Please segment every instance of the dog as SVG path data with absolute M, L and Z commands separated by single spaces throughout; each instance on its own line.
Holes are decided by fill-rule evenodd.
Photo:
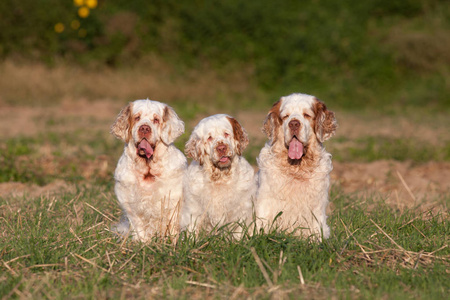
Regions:
M 124 150 L 118 162 L 114 175 L 116 196 L 124 214 L 121 222 L 113 226 L 112 230 L 122 235 L 131 234 L 132 238 L 146 243 L 154 236 L 166 236 L 178 233 L 178 215 L 179 207 L 182 196 L 182 178 L 187 166 L 187 160 L 183 153 L 172 144 L 184 131 L 184 123 L 170 106 L 159 102 L 146 99 L 132 102 L 122 109 L 111 128 L 111 134 L 125 142 Z
M 193 131 L 186 145 L 185 154 L 193 160 L 187 170 L 183 180 L 183 192 L 184 196 L 180 224 L 181 230 L 187 230 L 198 233 L 202 229 L 211 230 L 215 227 L 238 221 L 248 223 L 252 217 L 253 201 L 256 191 L 256 184 L 253 167 L 241 156 L 249 142 L 247 133 L 236 119 L 224 114 L 218 114 L 206 118 L 200 121 Z M 235 237 L 241 234 L 235 231 Z
M 268 136 L 268 141 L 262 149 L 257 160 L 259 166 L 256 211 L 259 227 L 268 230 L 271 225 L 303 237 L 313 236 L 319 240 L 330 237 L 330 229 L 326 222 L 326 209 L 329 202 L 328 197 L 330 186 L 330 180 L 329 175 L 332 170 L 331 154 L 326 152 L 323 143 L 335 134 L 337 123 L 334 112 L 328 110 L 324 103 L 313 96 L 297 93 L 283 97 L 273 105 L 264 122 L 263 131 Z

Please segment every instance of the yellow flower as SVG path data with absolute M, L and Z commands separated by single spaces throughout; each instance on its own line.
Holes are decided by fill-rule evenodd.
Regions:
M 85 0 L 85 3 L 88 8 L 92 9 L 97 7 L 98 3 L 98 1 L 96 0 Z
M 88 17 L 90 12 L 88 7 L 83 6 L 78 9 L 78 13 L 79 17 L 83 18 L 87 18 Z
M 63 32 L 65 27 L 64 24 L 60 23 L 56 23 L 58 24 L 55 24 L 54 28 L 55 32 L 60 33 L 62 33 Z
M 71 28 L 75 30 L 77 30 L 80 26 L 80 22 L 77 20 L 73 20 L 71 23 Z
M 73 0 L 75 6 L 79 6 L 78 7 L 83 5 L 84 4 L 84 0 Z
M 82 38 L 86 37 L 87 33 L 87 31 L 85 29 L 81 28 L 78 32 L 78 36 Z

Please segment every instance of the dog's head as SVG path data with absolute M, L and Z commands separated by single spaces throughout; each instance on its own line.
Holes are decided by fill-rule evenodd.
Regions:
M 283 97 L 275 103 L 265 119 L 263 130 L 269 138 L 271 145 L 278 143 L 283 143 L 287 150 L 287 155 L 290 160 L 297 161 L 301 159 L 306 153 L 310 145 L 314 142 L 322 143 L 334 135 L 337 125 L 334 113 L 326 108 L 325 104 L 313 96 L 302 94 L 294 94 Z
M 173 109 L 167 105 L 156 101 L 146 100 L 137 100 L 130 103 L 122 109 L 111 128 L 111 133 L 118 138 L 122 140 L 129 145 L 136 148 L 136 154 L 141 157 L 150 160 L 153 156 L 154 151 L 158 144 L 162 143 L 167 146 L 171 143 L 184 132 L 184 122 L 181 121 Z
M 224 114 L 218 114 L 206 118 L 200 121 L 198 125 L 194 129 L 185 147 L 185 151 L 188 156 L 197 161 L 202 165 L 206 162 L 210 163 L 217 168 L 221 169 L 225 169 L 230 167 L 234 158 L 241 155 L 248 144 L 248 135 L 236 119 Z

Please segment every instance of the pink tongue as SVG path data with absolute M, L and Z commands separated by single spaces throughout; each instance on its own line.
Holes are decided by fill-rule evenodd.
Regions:
M 150 158 L 153 154 L 153 149 L 150 144 L 146 139 L 144 139 L 139 143 L 138 148 L 138 152 L 144 151 L 147 158 Z
M 289 145 L 289 149 L 288 154 L 289 158 L 294 159 L 300 159 L 303 155 L 303 144 L 295 138 L 293 138 L 290 143 Z
M 229 158 L 225 156 L 221 158 L 220 161 L 221 162 L 227 162 Z

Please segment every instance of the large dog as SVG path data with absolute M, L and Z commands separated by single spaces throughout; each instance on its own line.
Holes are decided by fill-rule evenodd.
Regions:
M 293 231 L 300 236 L 307 237 L 313 234 L 317 239 L 328 238 L 330 234 L 330 229 L 326 222 L 326 210 L 330 185 L 329 173 L 332 169 L 331 155 L 325 151 L 322 143 L 333 135 L 337 127 L 337 123 L 333 112 L 327 110 L 325 104 L 313 96 L 302 94 L 293 94 L 282 98 L 273 105 L 266 118 L 263 129 L 269 139 L 261 151 L 258 160 L 259 167 L 256 212 L 260 226 L 266 229 L 272 225 L 284 230 Z M 274 218 L 282 211 L 273 225 Z
M 133 239 L 145 242 L 157 235 L 163 236 L 178 233 L 178 211 L 182 196 L 182 178 L 187 166 L 187 161 L 184 155 L 173 144 L 174 140 L 184 132 L 184 125 L 172 108 L 160 102 L 148 100 L 137 100 L 128 104 L 119 114 L 111 129 L 112 134 L 125 142 L 124 151 L 119 160 L 114 176 L 116 182 L 115 191 L 120 205 L 124 213 L 124 219 L 112 229 L 121 234 L 128 234 L 129 229 Z
M 181 229 L 197 232 L 201 229 L 211 230 L 215 226 L 237 221 L 248 222 L 252 215 L 252 203 L 256 190 L 256 185 L 253 168 L 241 155 L 248 144 L 248 137 L 246 132 L 235 119 L 227 115 L 221 114 L 208 117 L 200 121 L 193 131 L 186 145 L 185 153 L 194 160 L 188 168 L 183 183 L 184 199 L 180 223 Z

